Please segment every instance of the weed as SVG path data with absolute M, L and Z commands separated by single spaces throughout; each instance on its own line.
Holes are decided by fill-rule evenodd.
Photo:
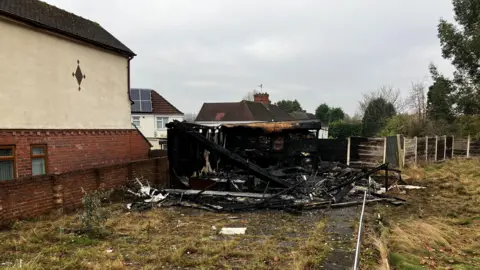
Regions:
M 108 209 L 102 207 L 102 202 L 110 196 L 113 190 L 99 190 L 89 193 L 85 193 L 85 194 L 82 200 L 83 206 L 83 212 L 77 216 L 81 223 L 80 232 L 89 236 L 94 237 L 101 238 L 108 234 L 105 225 L 110 213 Z

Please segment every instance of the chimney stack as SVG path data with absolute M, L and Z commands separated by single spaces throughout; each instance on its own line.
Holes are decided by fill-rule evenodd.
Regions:
M 264 104 L 267 105 L 271 103 L 269 99 L 269 94 L 267 93 L 255 93 L 254 96 L 254 102 L 259 102 Z

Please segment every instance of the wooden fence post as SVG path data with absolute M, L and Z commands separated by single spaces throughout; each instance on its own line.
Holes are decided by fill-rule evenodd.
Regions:
M 350 165 L 350 153 L 351 141 L 351 137 L 348 137 L 347 142 L 347 165 Z
M 439 136 L 435 135 L 435 156 L 434 161 L 437 162 L 438 146 L 438 137 Z
M 425 139 L 425 157 L 426 155 L 425 159 L 428 164 L 428 136 L 426 136 Z
M 416 135 L 414 138 L 415 148 L 414 146 L 415 151 L 414 162 L 415 165 L 417 165 L 417 157 L 418 143 L 418 139 Z
M 443 160 L 445 161 L 446 160 L 446 156 L 447 142 L 447 137 L 448 136 L 444 135 L 444 156 Z
M 468 159 L 470 156 L 470 142 L 471 138 L 469 134 L 468 136 L 467 141 L 467 151 L 466 155 Z

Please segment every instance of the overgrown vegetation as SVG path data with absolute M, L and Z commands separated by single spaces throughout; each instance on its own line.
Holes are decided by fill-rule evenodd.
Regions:
M 82 200 L 83 206 L 83 210 L 78 216 L 81 225 L 80 226 L 79 232 L 87 235 L 94 238 L 100 238 L 105 236 L 109 233 L 105 226 L 106 222 L 110 215 L 110 211 L 102 205 L 102 202 L 108 199 L 114 190 L 97 190 L 90 193 L 83 193 L 85 194 Z
M 369 217 L 366 224 L 369 235 L 367 243 L 368 250 L 364 252 L 362 264 L 364 269 L 480 269 L 480 170 L 480 160 L 458 160 L 439 165 L 431 165 L 425 168 L 412 168 L 405 171 L 406 178 L 410 183 L 427 187 L 427 189 L 410 191 L 406 194 L 394 194 L 400 197 L 404 197 L 409 201 L 406 205 L 395 208 L 379 205 L 369 211 Z
M 236 215 L 220 214 L 184 208 L 158 208 L 142 213 L 125 211 L 122 205 L 114 204 L 107 208 L 111 215 L 105 225 L 111 232 L 102 239 L 85 234 L 80 235 L 64 229 L 78 226 L 76 215 L 69 215 L 56 219 L 45 217 L 35 221 L 18 221 L 11 230 L 0 232 L 0 266 L 9 269 L 35 269 L 123 269 L 127 268 L 146 269 L 319 269 L 326 255 L 330 251 L 323 214 L 319 212 L 309 215 L 297 216 L 280 212 L 245 213 Z M 223 226 L 232 227 L 247 227 L 246 235 L 232 236 L 222 236 L 218 232 Z

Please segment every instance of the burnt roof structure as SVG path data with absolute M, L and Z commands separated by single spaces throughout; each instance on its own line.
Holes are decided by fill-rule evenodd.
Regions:
M 135 53 L 127 47 L 106 30 L 97 23 L 81 17 L 41 1 L 35 0 L 0 0 L 0 15 L 26 24 L 35 27 L 39 28 L 81 41 L 130 57 L 135 56 Z

